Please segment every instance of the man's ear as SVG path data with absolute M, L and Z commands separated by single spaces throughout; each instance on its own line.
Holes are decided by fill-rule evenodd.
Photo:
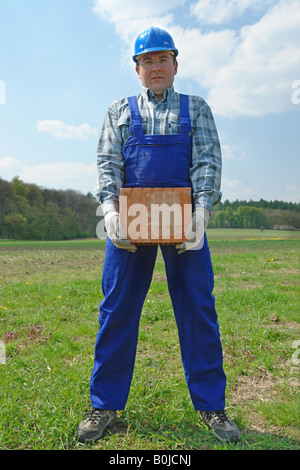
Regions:
M 141 79 L 139 68 L 139 67 L 137 64 L 135 69 L 139 78 Z
M 176 75 L 178 70 L 178 64 L 177 59 L 175 63 L 175 68 L 174 75 Z

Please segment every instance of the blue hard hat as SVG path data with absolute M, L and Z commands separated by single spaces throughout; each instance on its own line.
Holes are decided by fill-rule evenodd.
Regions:
M 137 63 L 136 57 L 140 55 L 148 52 L 161 51 L 174 51 L 175 57 L 178 55 L 178 51 L 175 46 L 174 42 L 170 34 L 166 31 L 156 27 L 150 27 L 140 34 L 135 41 L 135 45 L 133 59 Z

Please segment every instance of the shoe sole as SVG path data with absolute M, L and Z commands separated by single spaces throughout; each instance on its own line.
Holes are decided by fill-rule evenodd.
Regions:
M 240 441 L 240 436 L 238 436 L 234 438 L 230 439 L 229 437 L 225 438 L 223 438 L 216 433 L 215 431 L 210 428 L 212 432 L 213 435 L 220 441 L 227 443 L 236 443 Z

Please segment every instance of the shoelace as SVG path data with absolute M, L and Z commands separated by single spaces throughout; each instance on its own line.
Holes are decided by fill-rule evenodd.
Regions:
M 97 424 L 98 423 L 100 418 L 104 415 L 105 410 L 100 409 L 96 409 L 94 408 L 87 413 L 86 418 L 89 418 L 90 420 L 93 424 Z
M 229 421 L 229 419 L 226 412 L 223 410 L 216 412 L 211 412 L 210 419 L 216 418 L 217 420 L 223 424 Z

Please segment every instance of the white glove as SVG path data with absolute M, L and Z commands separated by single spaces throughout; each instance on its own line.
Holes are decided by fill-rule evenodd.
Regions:
M 129 240 L 125 239 L 126 234 L 124 228 L 121 223 L 119 213 L 112 211 L 106 214 L 104 218 L 106 231 L 112 242 L 115 246 L 121 249 L 126 249 L 131 252 L 135 252 L 137 248 L 136 245 L 132 244 Z
M 209 212 L 201 207 L 196 207 L 196 208 L 192 215 L 192 219 L 188 227 L 185 235 L 188 241 L 176 245 L 179 255 L 187 250 L 199 249 L 203 246 L 200 243 L 203 237 L 208 223 L 209 217 Z

